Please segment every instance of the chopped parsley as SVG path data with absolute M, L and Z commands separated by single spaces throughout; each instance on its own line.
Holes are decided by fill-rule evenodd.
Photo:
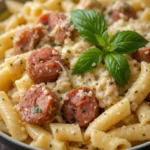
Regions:
M 20 47 L 20 50 L 23 51 L 25 49 L 22 47 Z
M 21 60 L 20 62 L 21 66 L 23 64 L 23 60 Z
M 52 144 L 49 144 L 49 147 L 52 148 Z
M 42 61 L 42 59 L 40 58 L 37 59 L 40 61 Z
M 43 111 L 38 107 L 40 106 L 36 105 L 34 106 L 34 110 L 33 114 L 40 113 Z
M 51 43 L 49 44 L 53 47 L 57 45 L 55 43 Z
M 69 50 L 67 50 L 67 53 L 71 53 L 71 51 Z
M 84 109 L 82 109 L 82 113 L 85 113 L 87 111 Z
M 36 47 L 39 45 L 40 41 L 37 41 L 35 45 L 36 45 Z

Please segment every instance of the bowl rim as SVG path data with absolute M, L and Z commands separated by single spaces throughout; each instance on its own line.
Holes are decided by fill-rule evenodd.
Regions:
M 12 138 L 8 135 L 2 132 L 0 132 L 0 140 L 2 137 L 3 141 L 7 141 L 12 144 L 15 144 L 17 146 L 21 146 L 19 147 L 26 148 L 32 150 L 40 150 L 42 149 L 32 147 L 32 146 L 26 144 L 18 141 Z M 150 141 L 147 142 L 139 145 L 138 145 L 128 149 L 129 150 L 142 150 L 144 148 L 148 147 L 148 145 L 150 149 Z
M 16 146 L 20 146 L 18 147 L 25 148 L 31 150 L 41 150 L 43 149 L 36 148 L 22 142 L 18 141 L 14 139 L 8 135 L 0 131 L 0 139 L 2 139 L 4 140 L 3 141 L 11 143 L 9 144 L 14 144 Z M 2 140 L 0 140 L 1 142 Z M 4 144 L 5 146 L 5 143 Z

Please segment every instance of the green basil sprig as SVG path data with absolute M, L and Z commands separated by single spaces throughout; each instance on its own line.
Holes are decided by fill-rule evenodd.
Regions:
M 110 53 L 106 55 L 104 60 L 105 62 L 105 64 L 107 68 L 113 77 L 115 77 L 115 79 L 120 85 L 124 86 L 128 81 L 130 77 L 130 70 L 128 62 L 125 56 L 121 54 L 116 54 Z
M 107 27 L 107 26 L 103 17 L 96 13 L 97 12 L 86 10 L 75 10 L 71 12 L 71 19 L 76 29 L 77 29 L 81 36 L 83 36 L 85 40 L 86 40 L 94 44 L 98 45 L 98 42 L 95 36 L 95 34 L 99 35 L 105 39 L 106 40 L 108 40 Z
M 140 48 L 145 46 L 148 42 L 145 38 L 136 32 L 132 31 L 123 31 L 117 32 L 111 39 L 108 35 L 106 22 L 105 22 L 104 18 L 95 12 L 91 10 L 73 10 L 71 13 L 71 18 L 72 22 L 77 30 L 84 39 L 94 44 L 95 44 L 96 48 L 91 48 L 82 53 L 78 60 L 73 69 L 73 74 L 82 74 L 87 72 L 90 71 L 96 67 L 101 63 L 101 62 L 103 58 L 106 66 L 106 67 L 110 73 L 114 78 L 119 85 L 124 86 L 128 81 L 130 77 L 130 70 L 128 62 L 126 58 L 123 54 L 130 54 L 136 51 Z
M 79 57 L 79 58 L 74 68 L 72 73 L 75 74 L 77 73 L 80 74 L 84 73 L 88 71 L 92 70 L 100 64 L 102 59 L 102 52 L 97 48 L 91 48 L 87 50 Z

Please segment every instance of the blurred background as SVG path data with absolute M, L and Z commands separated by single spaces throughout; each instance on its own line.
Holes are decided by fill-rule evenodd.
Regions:
M 20 2 L 20 5 L 25 2 L 30 0 L 16 0 L 15 1 L 13 0 L 0 0 L 0 21 L 2 21 L 8 18 L 13 12 L 12 13 L 10 8 L 8 12 L 7 7 L 10 7 L 7 5 L 7 1 L 11 1 L 11 3 L 16 3 L 16 1 L 17 1 Z M 18 8 L 15 10 L 18 11 Z

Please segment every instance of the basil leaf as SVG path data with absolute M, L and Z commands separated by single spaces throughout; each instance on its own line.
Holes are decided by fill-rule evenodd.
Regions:
M 109 36 L 107 30 L 103 33 L 103 35 L 102 36 L 106 43 L 108 43 L 109 40 Z
M 92 70 L 100 64 L 102 59 L 102 51 L 101 53 L 100 49 L 96 48 L 91 48 L 89 49 L 83 53 L 82 53 L 74 67 L 73 70 L 72 74 L 82 74 L 91 70 Z
M 97 45 L 99 44 L 95 36 L 95 34 L 97 34 L 102 37 L 104 37 L 105 41 L 108 40 L 107 26 L 105 21 L 104 18 L 95 12 L 91 10 L 73 10 L 71 13 L 71 19 L 75 27 L 83 38 L 88 41 L 92 43 Z
M 123 54 L 128 53 L 128 54 L 132 53 L 136 51 L 140 48 L 145 46 L 148 42 L 145 38 L 136 32 L 132 31 L 121 31 L 123 32 L 119 32 L 114 35 L 111 39 L 110 42 L 115 48 L 115 46 L 118 47 L 114 50 L 117 52 Z
M 106 51 L 112 52 L 113 51 L 117 49 L 117 45 L 113 44 L 109 44 L 111 45 L 106 46 Z
M 33 114 L 39 113 L 43 112 L 42 111 L 37 104 L 36 106 L 35 104 Z
M 130 77 L 130 70 L 129 65 L 127 61 L 126 57 L 121 54 L 113 54 L 111 53 L 110 55 L 110 53 L 106 55 L 104 60 L 105 62 L 106 67 L 109 71 L 111 75 L 112 75 L 119 85 L 124 86 L 126 84 L 127 84 L 128 81 Z
M 105 42 L 104 38 L 103 38 L 100 36 L 96 34 L 95 35 L 97 40 L 100 46 L 105 47 L 106 46 L 106 42 Z

